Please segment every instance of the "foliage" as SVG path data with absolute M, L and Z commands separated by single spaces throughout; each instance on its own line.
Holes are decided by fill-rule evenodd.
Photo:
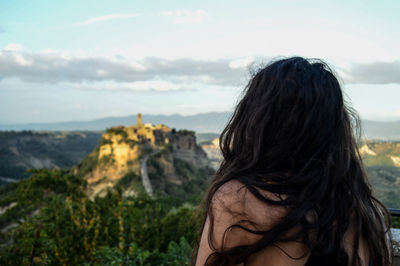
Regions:
M 0 206 L 5 211 L 0 217 L 0 265 L 189 265 L 190 256 L 203 215 L 197 206 L 207 184 L 207 177 L 213 174 L 209 169 L 200 169 L 185 161 L 174 158 L 171 154 L 172 144 L 164 144 L 158 151 L 147 146 L 141 147 L 141 156 L 147 156 L 149 174 L 155 193 L 155 197 L 150 197 L 145 194 L 140 176 L 133 172 L 129 172 L 116 183 L 113 190 L 108 192 L 105 197 L 89 200 L 85 192 L 87 184 L 83 177 L 90 172 L 100 163 L 98 159 L 99 149 L 97 148 L 76 166 L 74 175 L 71 170 L 61 169 L 38 169 L 27 171 L 31 178 L 8 184 L 0 187 Z M 367 170 L 378 197 L 389 207 L 400 207 L 400 199 L 398 179 L 400 175 L 400 170 L 392 165 L 378 165 L 380 159 L 369 158 L 370 165 L 367 165 Z M 180 184 L 169 182 L 163 169 L 167 166 L 172 167 Z M 123 191 L 130 187 L 136 192 L 135 196 L 124 197 Z M 400 228 L 400 218 L 392 216 L 392 227 Z M 124 135 L 124 131 L 117 127 L 106 131 Z M 183 134 L 193 134 L 189 131 L 178 131 Z M 0 139 L 11 137 L 0 134 Z M 103 139 L 102 144 L 108 144 Z M 36 147 L 33 142 L 30 147 Z M 129 144 L 136 145 L 136 141 Z
M 400 156 L 400 142 L 396 141 L 367 141 L 362 143 L 361 142 L 362 155 L 362 159 L 367 171 L 375 196 L 385 204 L 385 206 L 392 208 L 400 208 L 400 170 L 394 159 Z
M 121 178 L 114 187 L 116 190 L 121 189 L 121 190 L 128 187 L 133 189 L 136 191 L 143 193 L 145 193 L 145 191 L 140 176 L 133 172 L 129 172 Z
M 391 217 L 391 227 L 394 228 L 399 228 L 400 230 L 400 217 L 393 217 L 395 216 Z
M 195 136 L 195 131 L 183 129 L 184 130 L 180 130 L 176 133 L 183 135 L 188 135 Z
M 99 143 L 100 146 L 105 145 L 112 144 L 112 140 L 108 139 L 107 139 L 102 136 Z
M 113 128 L 108 128 L 106 131 L 106 133 L 118 135 L 121 135 L 123 139 L 127 139 L 128 137 L 127 133 L 124 129 L 123 127 L 111 127 Z
M 141 159 L 147 155 L 153 154 L 154 150 L 150 145 L 143 145 L 139 148 L 141 149 L 139 157 L 139 159 Z
M 128 144 L 130 147 L 131 148 L 132 148 L 139 143 L 138 141 L 131 139 L 125 139 L 124 142 Z
M 367 172 L 371 182 L 374 189 L 373 190 L 376 197 L 383 202 L 386 207 L 395 208 L 400 208 L 400 183 L 396 180 L 400 179 L 400 170 L 398 167 L 390 166 L 383 166 L 373 166 L 367 167 Z
M 0 265 L 25 265 L 29 264 L 46 265 L 188 265 L 192 248 L 195 238 L 195 233 L 199 227 L 198 210 L 178 199 L 163 195 L 153 198 L 141 193 L 134 197 L 123 198 L 120 189 L 115 192 L 109 192 L 105 197 L 89 200 L 84 192 L 86 184 L 83 179 L 64 170 L 43 170 L 32 170 L 32 177 L 18 183 L 12 194 L 18 205 L 6 212 L 19 214 L 22 219 L 19 225 L 1 235 Z M 120 181 L 119 186 L 123 186 L 138 179 L 137 175 L 131 173 Z
M 87 174 L 91 172 L 95 169 L 98 164 L 99 147 L 97 147 L 93 152 L 85 156 L 82 161 L 78 164 L 77 164 L 76 168 L 79 176 L 83 177 Z
M 213 171 L 207 168 L 198 168 L 187 162 L 179 159 L 166 156 L 164 158 L 162 152 L 148 158 L 147 163 L 149 170 L 149 177 L 152 182 L 153 189 L 161 194 L 179 198 L 184 201 L 196 204 L 199 203 L 207 185 L 208 177 L 212 175 Z M 181 180 L 181 184 L 170 182 L 165 178 L 161 160 L 170 160 L 170 162 L 173 166 L 177 177 Z
M 107 154 L 109 155 L 105 155 L 101 157 L 98 161 L 98 165 L 102 165 L 105 166 L 103 165 L 113 164 L 115 161 L 112 154 Z

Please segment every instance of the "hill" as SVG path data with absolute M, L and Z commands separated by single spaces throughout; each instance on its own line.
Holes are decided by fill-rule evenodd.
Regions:
M 142 124 L 140 117 L 136 126 L 122 126 L 109 128 L 100 136 L 98 145 L 81 161 L 70 169 L 41 169 L 31 170 L 32 177 L 0 187 L 0 265 L 82 265 L 188 265 L 191 251 L 196 239 L 196 231 L 201 227 L 200 220 L 202 213 L 196 208 L 212 172 L 208 165 L 218 166 L 218 140 L 208 141 L 213 135 L 203 135 L 203 146 L 213 160 L 211 162 L 206 158 L 205 153 L 196 143 L 196 137 L 193 131 L 185 130 L 175 130 L 164 125 Z M 398 158 L 400 157 L 400 142 L 388 142 L 368 141 L 361 146 L 360 150 L 377 196 L 389 207 L 400 207 L 399 190 L 400 170 Z
M 69 169 L 40 169 L 30 170 L 31 177 L 0 187 L 0 265 L 7 265 L 136 265 L 188 265 L 197 230 L 201 226 L 199 217 L 203 214 L 193 205 L 198 205 L 209 178 L 213 172 L 208 166 L 209 162 L 204 151 L 196 143 L 196 137 L 194 131 L 172 129 L 164 125 L 141 124 L 140 115 L 137 125 L 124 127 L 120 126 L 107 129 L 101 136 L 98 146 L 75 166 Z
M 90 197 L 107 194 L 107 189 L 121 186 L 127 194 L 136 194 L 143 189 L 151 195 L 154 186 L 155 191 L 182 197 L 195 192 L 201 193 L 204 188 L 208 175 L 213 172 L 208 168 L 209 162 L 205 153 L 196 143 L 196 137 L 194 131 L 182 130 L 177 131 L 161 124 L 155 126 L 149 123 L 142 124 L 140 117 L 136 126 L 125 127 L 121 126 L 108 129 L 102 134 L 99 146 L 82 160 L 74 169 L 75 174 L 84 178 L 88 183 L 88 193 Z M 143 177 L 152 181 L 144 180 Z
M 387 122 L 375 121 L 367 120 L 363 120 L 362 123 L 364 134 L 366 139 L 385 140 L 400 140 L 400 121 Z
M 359 148 L 370 179 L 370 181 L 373 186 L 375 194 L 387 207 L 396 208 L 400 208 L 400 142 L 388 142 L 368 141 Z
M 0 131 L 0 184 L 15 181 L 30 175 L 24 171 L 29 168 L 69 168 L 76 164 L 81 160 L 97 146 L 101 135 L 101 132 L 42 132 L 24 131 L 20 132 L 10 131 Z

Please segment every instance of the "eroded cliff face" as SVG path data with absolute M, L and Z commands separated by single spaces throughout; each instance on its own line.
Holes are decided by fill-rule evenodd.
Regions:
M 206 152 L 207 156 L 211 163 L 211 167 L 216 170 L 218 169 L 223 159 L 219 144 L 219 138 L 215 138 L 210 144 L 204 144 L 201 146 L 204 151 Z
M 100 145 L 95 153 L 97 163 L 95 167 L 84 176 L 88 183 L 88 194 L 92 197 L 98 195 L 103 197 L 109 188 L 113 188 L 120 179 L 129 172 L 140 173 L 140 163 L 138 159 L 141 153 L 137 144 L 127 143 L 126 141 L 122 140 L 120 135 L 114 135 L 109 133 L 105 133 L 102 140 L 108 140 Z
M 363 158 L 364 163 L 368 166 L 389 166 L 400 167 L 400 142 L 368 142 L 361 146 L 359 150 Z
M 198 165 L 200 167 L 204 167 L 208 165 L 209 161 L 206 154 L 203 149 L 196 144 L 196 138 L 193 132 L 177 134 L 171 134 L 170 138 L 170 142 L 172 146 L 173 155 L 174 157 L 188 162 L 194 164 Z
M 89 184 L 94 183 L 98 181 L 102 178 L 107 177 L 109 181 L 117 179 L 123 174 L 130 170 L 138 170 L 139 164 L 138 158 L 140 154 L 139 147 L 136 143 L 130 143 L 124 140 L 121 135 L 117 135 L 110 133 L 105 133 L 102 137 L 102 142 L 98 148 L 97 155 L 97 159 L 98 163 L 96 168 L 85 176 Z
M 99 146 L 77 166 L 75 172 L 81 174 L 88 181 L 88 193 L 91 198 L 98 196 L 104 196 L 108 189 L 112 189 L 124 182 L 123 190 L 129 191 L 129 195 L 133 195 L 143 189 L 140 186 L 141 167 L 143 167 L 143 160 L 148 161 L 148 174 L 152 183 L 154 183 L 155 190 L 166 192 L 174 185 L 181 185 L 186 182 L 190 181 L 191 175 L 198 177 L 197 169 L 207 168 L 209 162 L 205 153 L 200 147 L 196 145 L 196 140 L 194 132 L 184 130 L 182 131 L 176 131 L 163 125 L 154 126 L 149 124 L 126 127 L 115 127 L 107 130 L 102 136 Z M 133 180 L 127 180 L 128 175 Z
M 368 174 L 369 180 L 372 186 L 374 196 L 378 198 L 386 207 L 395 208 L 400 208 L 400 193 L 399 195 L 400 187 L 400 142 L 374 142 L 370 141 L 363 144 L 360 149 L 360 153 Z

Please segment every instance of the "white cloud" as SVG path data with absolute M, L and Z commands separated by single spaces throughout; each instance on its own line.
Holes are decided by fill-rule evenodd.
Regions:
M 16 51 L 0 50 L 0 72 L 2 78 L 18 78 L 23 81 L 41 83 L 58 83 L 65 82 L 80 83 L 88 81 L 142 82 L 154 80 L 159 80 L 181 82 L 199 82 L 203 84 L 209 84 L 225 86 L 235 86 L 240 85 L 241 79 L 247 72 L 243 69 L 239 68 L 233 69 L 229 66 L 230 60 L 225 59 L 211 60 L 199 60 L 187 58 L 173 59 L 169 59 L 153 57 L 147 57 L 140 60 L 120 60 L 101 57 L 86 57 L 60 54 L 54 53 L 31 53 L 24 51 Z M 166 87 L 165 83 L 151 83 L 155 89 L 159 91 Z
M 342 70 L 344 73 L 345 80 L 350 83 L 355 83 L 378 84 L 389 84 L 391 83 L 396 84 L 400 84 L 400 61 L 393 61 L 391 62 L 377 62 L 362 64 L 358 64 L 354 65 L 347 70 Z
M 140 91 L 146 90 L 150 90 L 162 92 L 169 91 L 175 91 L 184 89 L 181 85 L 175 84 L 171 82 L 165 81 L 160 81 L 154 80 L 156 81 L 146 81 L 136 82 L 131 84 L 127 84 L 127 86 L 126 87 L 132 90 L 142 90 Z
M 163 16 L 169 17 L 173 18 L 173 23 L 176 24 L 201 24 L 206 22 L 209 20 L 209 16 L 206 11 L 202 10 L 190 10 L 184 9 L 186 10 L 165 11 L 159 13 Z
M 87 56 L 61 53 L 54 51 L 32 53 L 21 50 L 21 45 L 11 44 L 0 50 L 0 67 L 1 79 L 10 78 L 17 78 L 24 82 L 47 83 L 68 83 L 80 85 L 91 83 L 99 85 L 98 82 L 107 82 L 114 85 L 103 85 L 103 89 L 140 91 L 144 90 L 157 91 L 168 91 L 188 89 L 187 84 L 208 85 L 231 87 L 242 87 L 249 77 L 249 65 L 260 60 L 253 57 L 245 57 L 234 59 L 223 59 L 203 60 L 188 58 L 171 59 L 156 57 L 148 57 L 138 60 L 124 58 Z M 386 84 L 391 83 L 400 84 L 400 61 L 394 61 L 390 63 L 380 62 L 366 64 L 360 64 L 350 67 L 340 69 L 346 82 L 368 84 Z M 90 85 L 82 88 L 91 88 Z
M 26 58 L 21 54 L 14 53 L 16 54 L 13 54 L 15 61 L 18 65 L 23 66 L 23 67 L 32 66 L 33 62 L 31 59 L 27 58 Z
M 111 14 L 102 16 L 94 17 L 88 19 L 84 21 L 76 23 L 78 25 L 87 25 L 103 21 L 113 20 L 118 19 L 123 19 L 130 18 L 138 16 L 138 14 L 132 13 L 127 13 L 125 14 Z
M 147 80 L 149 81 L 126 82 L 105 81 L 95 82 L 85 82 L 82 84 L 73 84 L 69 83 L 68 85 L 77 89 L 90 90 L 98 90 L 121 91 L 144 92 L 148 91 L 161 92 L 179 91 L 188 90 L 192 90 L 192 88 L 183 84 L 178 84 L 173 82 L 161 80 Z
M 7 45 L 2 49 L 5 51 L 21 51 L 22 49 L 22 45 L 17 43 L 11 43 Z
M 229 63 L 229 67 L 233 68 L 231 69 L 242 68 L 247 68 L 250 64 L 254 62 L 254 57 L 244 57 L 246 58 L 242 58 L 234 60 L 233 60 Z

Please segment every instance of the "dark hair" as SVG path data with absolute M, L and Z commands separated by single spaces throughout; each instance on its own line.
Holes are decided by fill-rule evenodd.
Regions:
M 334 265 L 348 265 L 350 256 L 345 250 L 343 241 L 345 232 L 354 224 L 354 244 L 351 265 L 360 265 L 360 259 L 357 253 L 359 248 L 359 240 L 362 235 L 368 248 L 370 258 L 375 266 L 382 265 L 389 265 L 391 261 L 388 240 L 390 236 L 390 217 L 386 209 L 371 193 L 371 188 L 357 147 L 360 125 L 358 115 L 345 103 L 340 84 L 330 68 L 322 60 L 294 57 L 275 61 L 258 71 L 250 81 L 228 124 L 220 136 L 220 146 L 223 156 L 223 161 L 210 186 L 204 201 L 205 214 L 204 221 L 210 217 L 209 243 L 213 229 L 212 198 L 221 186 L 231 180 L 239 180 L 257 198 L 266 204 L 283 206 L 288 209 L 287 215 L 269 231 L 257 231 L 263 237 L 253 244 L 228 248 L 214 249 L 212 254 L 208 257 L 206 265 L 231 265 L 245 262 L 250 255 L 278 242 L 302 239 L 314 256 L 330 256 Z M 264 196 L 260 191 L 266 191 L 285 196 L 285 198 L 277 201 Z M 283 233 L 299 225 L 301 230 L 287 238 Z M 317 219 L 310 221 L 305 215 L 312 211 Z M 231 225 L 225 232 L 231 228 L 239 225 Z

